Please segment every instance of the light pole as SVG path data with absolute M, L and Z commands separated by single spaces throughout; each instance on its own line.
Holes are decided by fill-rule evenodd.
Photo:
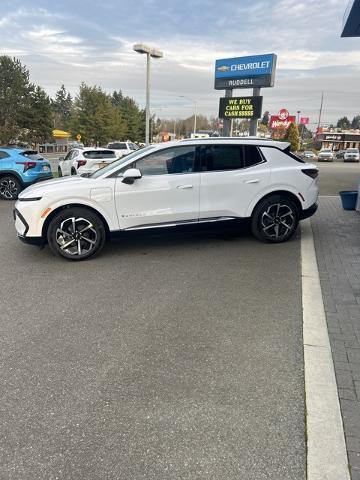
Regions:
M 133 50 L 141 54 L 146 54 L 147 58 L 147 62 L 146 85 L 146 124 L 145 141 L 146 145 L 149 145 L 149 135 L 150 127 L 149 129 L 150 115 L 150 57 L 155 58 L 162 58 L 164 53 L 159 50 L 150 47 L 144 44 L 136 44 L 133 46 Z
M 299 126 L 299 118 L 301 111 L 297 111 L 297 123 Z
M 197 115 L 197 101 L 191 98 L 186 96 L 181 95 L 178 97 L 186 99 L 194 103 L 194 123 L 193 132 L 195 135 L 196 131 Z

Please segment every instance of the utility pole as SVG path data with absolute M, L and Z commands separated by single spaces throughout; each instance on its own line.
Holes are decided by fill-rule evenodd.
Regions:
M 318 124 L 318 129 L 319 131 L 321 120 L 321 118 L 323 106 L 323 100 L 324 92 L 322 92 L 321 101 L 319 113 Z

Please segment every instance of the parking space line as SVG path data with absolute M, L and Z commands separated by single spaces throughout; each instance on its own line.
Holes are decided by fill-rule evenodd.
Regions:
M 343 427 L 333 362 L 327 327 L 312 230 L 310 219 L 302 222 L 301 235 L 301 256 L 304 354 L 306 412 L 307 446 L 307 480 L 346 480 L 350 479 Z

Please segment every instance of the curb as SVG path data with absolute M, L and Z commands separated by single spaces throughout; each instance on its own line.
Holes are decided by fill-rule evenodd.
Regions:
M 307 447 L 307 480 L 350 480 L 350 476 L 341 414 L 334 368 L 326 321 L 312 230 L 310 218 L 302 222 L 301 233 L 302 304 L 303 308 L 303 331 L 306 411 Z

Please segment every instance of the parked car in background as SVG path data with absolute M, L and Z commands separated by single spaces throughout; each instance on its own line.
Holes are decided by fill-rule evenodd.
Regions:
M 312 151 L 304 151 L 303 156 L 306 159 L 313 160 L 317 160 L 317 158 L 316 154 Z
M 112 150 L 105 148 L 97 148 L 88 147 L 84 148 L 78 148 L 70 150 L 66 156 L 59 158 L 58 173 L 59 177 L 71 175 L 84 174 L 90 174 L 114 161 L 117 157 L 114 150 Z
M 305 162 L 291 153 L 289 143 L 258 139 L 237 139 L 207 138 L 164 143 L 148 146 L 112 163 L 88 177 L 76 176 L 55 180 L 46 184 L 31 187 L 21 194 L 15 206 L 15 227 L 18 235 L 24 242 L 42 244 L 47 242 L 55 254 L 71 260 L 83 260 L 101 251 L 108 238 L 127 231 L 151 229 L 158 231 L 180 227 L 232 222 L 235 226 L 240 220 L 249 219 L 253 235 L 261 241 L 277 243 L 289 240 L 296 230 L 299 221 L 314 214 L 317 208 L 318 187 L 317 183 L 318 171 L 316 166 Z
M 344 162 L 359 162 L 360 158 L 359 148 L 347 148 L 344 154 Z
M 48 161 L 41 156 L 37 151 L 26 149 L 0 147 L 0 198 L 7 200 L 13 200 L 17 199 L 20 191 L 36 182 L 43 180 L 48 180 L 52 178 L 51 166 Z
M 318 161 L 333 161 L 334 159 L 334 152 L 330 149 L 322 149 L 318 154 Z
M 134 151 L 138 150 L 139 148 L 136 144 L 130 141 L 121 142 L 115 141 L 108 144 L 107 147 L 108 148 L 115 151 L 117 158 L 120 158 L 133 152 Z
M 335 154 L 335 158 L 339 160 L 343 160 L 344 158 L 345 150 L 338 150 Z

